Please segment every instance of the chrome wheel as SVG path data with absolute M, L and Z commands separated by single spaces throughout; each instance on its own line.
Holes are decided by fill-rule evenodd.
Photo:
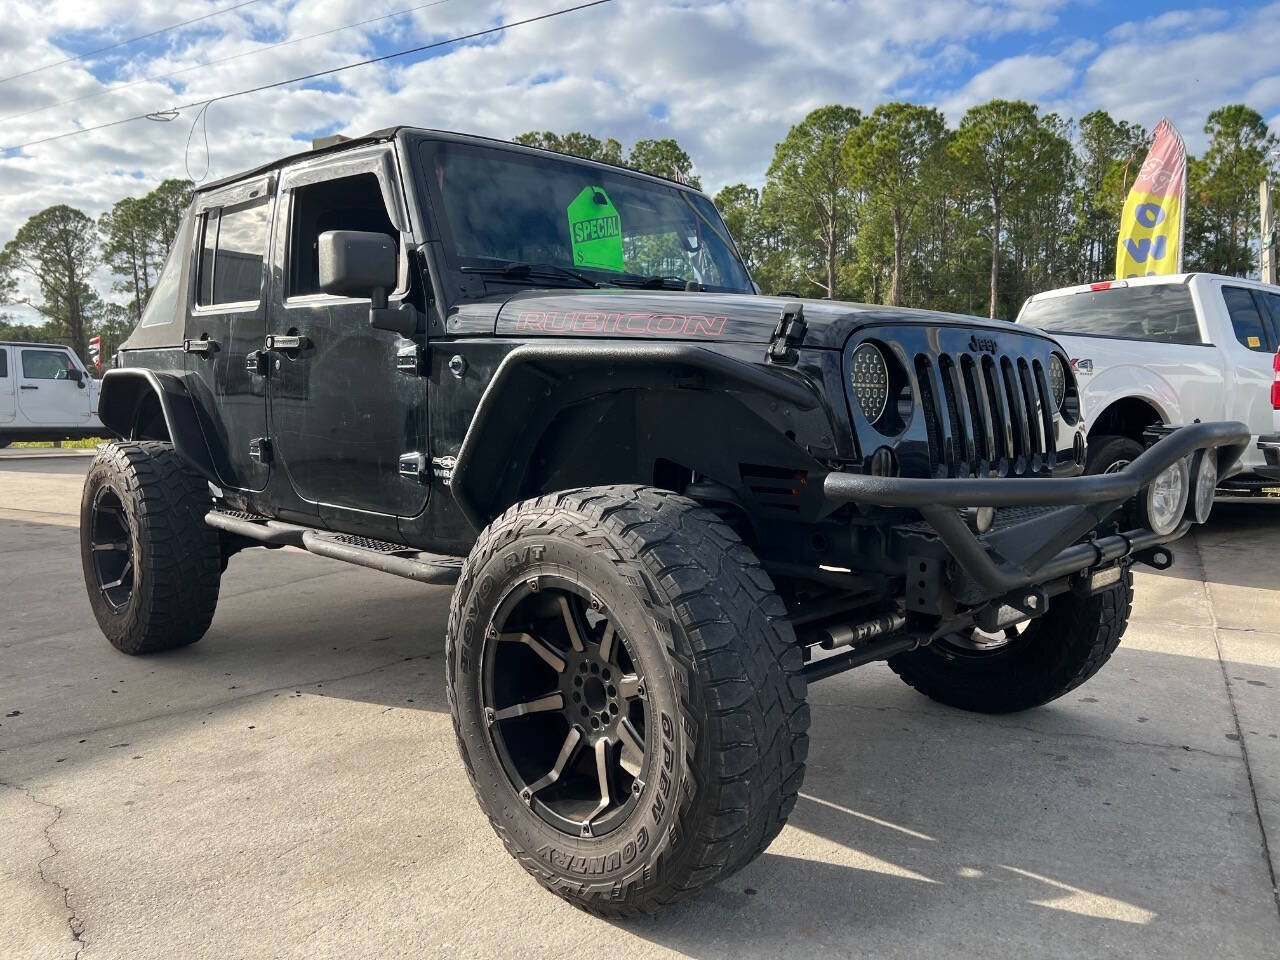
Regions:
M 1002 650 L 1013 644 L 1023 633 L 1029 621 L 1025 621 L 996 631 L 985 631 L 975 627 L 969 630 L 946 635 L 940 642 L 959 654 L 975 656 Z
M 97 492 L 92 504 L 89 544 L 97 588 L 112 609 L 119 610 L 127 606 L 133 594 L 135 577 L 134 548 L 133 539 L 121 500 L 113 488 L 103 485 Z
M 481 707 L 505 775 L 520 799 L 544 821 L 564 833 L 578 837 L 602 836 L 621 825 L 635 808 L 645 782 L 649 733 L 645 684 L 627 640 L 602 602 L 579 584 L 557 576 L 542 576 L 520 583 L 500 602 L 490 623 L 485 646 Z

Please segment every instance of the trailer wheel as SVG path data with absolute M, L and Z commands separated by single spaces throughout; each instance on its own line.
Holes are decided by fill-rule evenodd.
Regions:
M 190 645 L 202 637 L 214 616 L 220 586 L 221 554 L 218 532 L 203 522 L 212 504 L 206 482 L 188 468 L 167 442 L 143 441 L 109 443 L 97 454 L 87 474 L 81 505 L 81 542 L 82 564 L 90 603 L 101 630 L 116 649 L 133 656 Z
M 726 876 L 753 860 L 779 832 L 793 806 L 803 777 L 809 719 L 800 653 L 781 602 L 755 556 L 715 514 L 669 491 L 635 486 L 609 486 L 563 492 L 515 505 L 483 531 L 464 567 L 452 602 L 447 639 L 447 684 L 460 751 L 481 806 L 508 850 L 542 885 L 588 911 L 611 918 L 651 912 Z
M 1010 713 L 1041 706 L 1079 687 L 1099 670 L 1116 649 L 1127 626 L 1133 597 L 1131 572 L 1126 565 L 1118 582 L 1087 598 L 1070 593 L 1054 597 L 1046 614 L 994 636 L 975 629 L 942 637 L 927 646 L 889 658 L 888 665 L 905 682 L 933 700 L 961 709 L 984 713 Z

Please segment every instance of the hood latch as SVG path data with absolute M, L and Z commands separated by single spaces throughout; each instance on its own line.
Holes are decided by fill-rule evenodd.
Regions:
M 772 335 L 766 355 L 768 361 L 780 364 L 795 364 L 798 359 L 797 347 L 801 345 L 808 330 L 804 317 L 802 304 L 789 304 L 783 307 L 781 316 Z

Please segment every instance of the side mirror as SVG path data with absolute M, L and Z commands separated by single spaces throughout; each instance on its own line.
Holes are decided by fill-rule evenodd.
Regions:
M 68 379 L 76 383 L 79 387 L 83 388 L 84 384 L 83 380 L 84 376 L 82 372 L 78 368 L 69 367 L 67 371 L 67 379 Z
M 411 304 L 403 304 L 397 309 L 388 309 L 387 294 L 396 287 L 398 273 L 396 243 L 390 235 L 372 232 L 336 230 L 320 233 L 318 240 L 318 254 L 319 286 L 324 292 L 342 296 L 366 297 L 371 300 L 370 327 L 390 330 L 408 337 L 417 331 L 417 313 Z

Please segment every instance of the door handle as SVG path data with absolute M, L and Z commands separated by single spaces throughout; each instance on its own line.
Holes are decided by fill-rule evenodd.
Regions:
M 36 385 L 28 384 L 24 384 L 20 386 L 20 390 L 37 390 L 40 388 Z
M 295 335 L 270 335 L 265 338 L 265 346 L 267 350 L 294 351 L 307 349 L 312 345 L 308 337 Z
M 211 356 L 220 349 L 218 342 L 210 339 L 185 339 L 183 343 L 183 349 L 185 353 L 194 354 L 198 354 L 207 357 Z

